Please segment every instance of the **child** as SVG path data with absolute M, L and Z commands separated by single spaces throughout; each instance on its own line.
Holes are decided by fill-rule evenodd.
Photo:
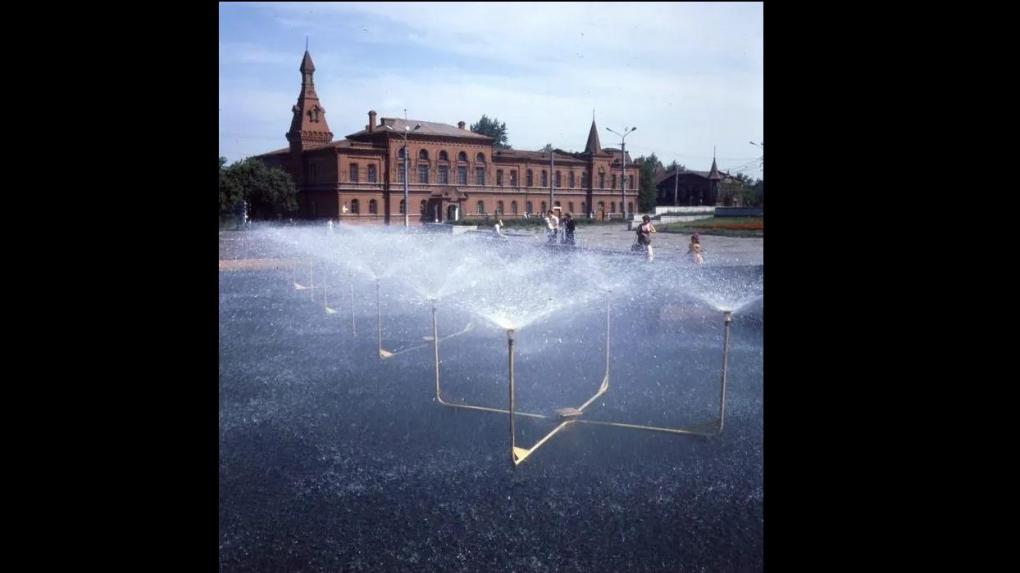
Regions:
M 694 233 L 691 237 L 691 241 L 689 247 L 688 256 L 693 264 L 703 264 L 704 260 L 702 254 L 702 248 L 700 244 L 700 237 L 698 233 Z

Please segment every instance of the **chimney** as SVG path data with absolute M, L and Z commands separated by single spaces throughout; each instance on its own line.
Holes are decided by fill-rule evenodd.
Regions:
M 463 121 L 459 121 L 458 124 L 458 128 L 463 130 L 464 128 L 465 130 L 465 122 Z
M 375 111 L 369 111 L 368 114 L 369 118 L 369 122 L 367 128 L 368 132 L 374 132 L 376 125 L 376 115 L 377 115 Z

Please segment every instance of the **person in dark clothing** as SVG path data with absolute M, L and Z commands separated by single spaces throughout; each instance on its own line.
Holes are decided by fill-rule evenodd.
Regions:
M 564 229 L 564 233 L 562 241 L 563 244 L 571 245 L 575 245 L 574 234 L 576 226 L 576 222 L 573 218 L 571 213 L 567 213 L 564 217 L 563 225 Z
M 654 256 L 651 241 L 651 235 L 657 231 L 652 224 L 650 216 L 644 215 L 642 224 L 638 228 L 636 232 L 637 236 L 637 243 L 643 247 L 649 261 L 654 261 Z

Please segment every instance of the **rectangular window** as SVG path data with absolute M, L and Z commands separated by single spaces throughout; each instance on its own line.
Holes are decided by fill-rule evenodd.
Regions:
M 359 169 L 357 164 L 352 163 L 349 167 L 349 181 L 352 183 L 358 183 L 358 178 L 359 172 L 358 174 Z
M 503 171 L 501 170 L 497 170 L 497 186 L 503 187 Z
M 561 172 L 556 170 L 555 175 L 555 187 L 562 187 L 561 176 Z
M 614 173 L 611 177 L 611 186 L 614 190 L 615 189 L 617 180 L 617 177 Z
M 485 167 L 476 167 L 476 185 L 485 185 Z
M 631 190 L 635 189 L 634 188 L 634 176 L 629 174 L 628 179 L 628 185 Z
M 587 188 L 589 185 L 588 178 L 588 174 L 585 170 L 585 172 L 582 172 L 581 178 L 581 182 L 582 188 Z
M 368 165 L 368 183 L 377 183 L 377 173 L 375 165 Z
M 418 165 L 418 183 L 423 184 L 428 184 L 428 165 Z
M 397 169 L 397 182 L 399 183 L 403 183 L 405 178 L 405 175 L 404 168 L 403 164 L 398 164 Z
M 440 166 L 438 173 L 438 183 L 446 185 L 449 184 L 449 170 L 448 166 Z
M 543 187 L 547 187 L 548 185 L 548 175 L 547 171 L 543 170 L 541 173 L 541 186 Z
M 458 166 L 458 172 L 457 176 L 458 180 L 458 184 L 463 185 L 467 185 L 467 166 Z
M 573 171 L 570 171 L 568 175 L 568 181 L 570 189 L 575 187 L 575 175 Z
M 516 187 L 517 185 L 517 171 L 515 170 L 511 170 L 510 173 L 510 186 L 512 187 Z
M 605 177 L 604 173 L 600 173 L 599 176 L 599 188 L 604 190 L 605 186 Z
M 526 182 L 526 186 L 528 187 L 532 187 L 533 185 L 533 173 L 530 169 L 527 172 Z

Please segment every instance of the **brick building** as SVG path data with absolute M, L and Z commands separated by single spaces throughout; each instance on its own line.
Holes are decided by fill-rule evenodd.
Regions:
M 282 167 L 295 178 L 303 218 L 331 218 L 350 223 L 364 222 L 393 223 L 403 222 L 404 165 L 402 151 L 406 129 L 409 160 L 407 167 L 411 223 L 483 218 L 497 215 L 507 220 L 548 211 L 550 183 L 554 188 L 554 209 L 580 216 L 605 218 L 621 216 L 621 150 L 601 147 L 595 120 L 591 124 L 584 152 L 574 153 L 556 149 L 552 153 L 541 151 L 504 150 L 494 147 L 492 138 L 469 131 L 462 120 L 455 126 L 441 123 L 381 117 L 369 110 L 366 128 L 335 142 L 314 87 L 314 65 L 307 50 L 301 63 L 302 85 L 287 138 L 290 146 L 256 157 L 271 166 Z M 639 186 L 639 173 L 626 155 L 626 211 L 633 214 Z

